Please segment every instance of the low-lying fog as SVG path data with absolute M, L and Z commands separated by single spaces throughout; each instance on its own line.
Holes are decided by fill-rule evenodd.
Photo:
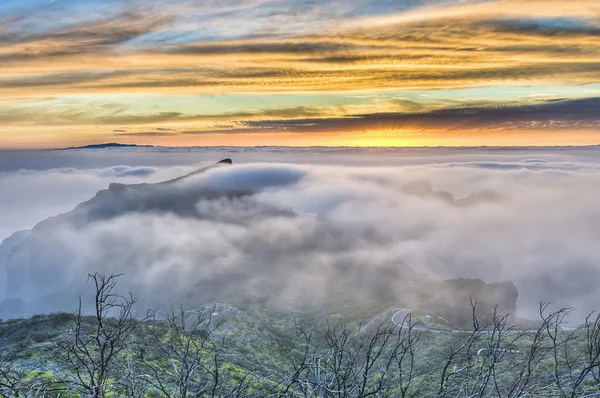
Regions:
M 106 252 L 104 245 L 119 245 L 120 255 L 136 265 L 138 283 L 153 285 L 167 273 L 184 284 L 194 272 L 199 279 L 205 273 L 219 273 L 270 261 L 285 262 L 294 275 L 281 281 L 287 295 L 316 294 L 334 282 L 329 268 L 346 257 L 375 272 L 380 264 L 404 263 L 419 272 L 441 279 L 461 277 L 480 278 L 488 282 L 512 280 L 519 289 L 519 316 L 535 316 L 537 303 L 542 300 L 578 308 L 580 315 L 600 305 L 600 200 L 600 149 L 318 149 L 259 148 L 255 149 L 137 149 L 24 152 L 0 152 L 0 240 L 19 230 L 28 229 L 48 217 L 67 212 L 113 182 L 125 183 L 157 182 L 177 177 L 223 158 L 233 158 L 234 166 L 215 169 L 179 183 L 180 194 L 199 186 L 229 190 L 252 190 L 257 193 L 246 199 L 200 200 L 195 208 L 202 219 L 185 217 L 163 212 L 129 213 L 76 230 L 63 229 L 54 235 L 61 258 L 71 255 L 64 263 L 64 275 L 85 280 L 88 271 L 103 271 L 103 262 L 96 260 Z M 0 302 L 7 291 L 5 270 L 0 271 Z M 300 217 L 281 217 L 289 209 Z

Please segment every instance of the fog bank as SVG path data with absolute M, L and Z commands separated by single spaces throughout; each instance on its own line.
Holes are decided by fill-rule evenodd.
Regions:
M 562 150 L 478 151 L 442 150 L 429 153 L 409 152 L 324 153 L 287 150 L 269 151 L 266 161 L 256 162 L 265 149 L 238 153 L 242 164 L 211 170 L 168 187 L 173 203 L 180 203 L 179 198 L 195 197 L 192 213 L 172 209 L 129 211 L 107 219 L 91 219 L 82 225 L 64 222 L 43 237 L 43 260 L 22 254 L 13 260 L 32 282 L 28 285 L 12 286 L 12 293 L 35 301 L 57 289 L 84 284 L 87 272 L 124 272 L 136 291 L 157 292 L 164 295 L 225 286 L 219 281 L 239 279 L 230 288 L 252 291 L 268 291 L 276 300 L 295 300 L 307 295 L 318 297 L 327 293 L 339 277 L 339 269 L 350 265 L 356 276 L 385 279 L 387 270 L 406 266 L 432 278 L 480 278 L 489 282 L 511 280 L 519 287 L 519 315 L 533 316 L 538 301 L 547 300 L 577 308 L 580 314 L 595 308 L 600 296 L 595 284 L 600 274 L 600 205 L 595 197 L 600 187 L 600 170 L 594 150 Z M 175 153 L 145 150 L 112 152 L 103 161 L 116 164 L 98 164 L 97 153 L 76 155 L 80 162 L 88 155 L 95 164 L 74 168 L 53 158 L 52 168 L 36 167 L 34 159 L 28 170 L 5 170 L 0 172 L 0 231 L 2 236 L 30 227 L 44 218 L 68 211 L 114 181 L 121 183 L 157 182 L 177 177 L 230 153 L 198 152 Z M 243 196 L 192 196 L 201 189 L 224 193 L 245 191 Z M 40 288 L 40 281 L 47 283 L 48 289 Z

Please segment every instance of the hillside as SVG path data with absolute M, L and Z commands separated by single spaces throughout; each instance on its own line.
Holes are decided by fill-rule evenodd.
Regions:
M 125 396 L 148 397 L 180 396 L 247 397 L 330 397 L 333 390 L 342 397 L 461 396 L 468 390 L 483 396 L 528 396 L 540 391 L 547 391 L 542 396 L 592 396 L 599 391 L 600 352 L 597 344 L 587 345 L 589 336 L 597 336 L 600 320 L 594 318 L 574 332 L 560 329 L 564 311 L 552 312 L 545 308 L 538 329 L 520 332 L 511 329 L 504 318 L 498 317 L 474 330 L 462 333 L 444 332 L 428 328 L 417 318 L 405 318 L 397 323 L 381 320 L 363 326 L 341 323 L 335 315 L 326 322 L 295 318 L 295 311 L 269 311 L 260 306 L 239 307 L 222 304 L 189 310 L 177 309 L 153 317 L 137 316 L 128 310 L 135 299 L 119 298 L 112 303 L 125 310 L 116 318 L 106 318 L 101 306 L 99 316 L 61 313 L 8 321 L 0 324 L 0 396 Z M 109 287 L 101 297 L 109 297 L 112 291 Z

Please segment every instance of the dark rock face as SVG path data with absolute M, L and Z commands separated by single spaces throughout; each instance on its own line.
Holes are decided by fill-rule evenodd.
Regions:
M 490 320 L 493 316 L 495 310 L 498 316 L 508 315 L 507 320 L 509 324 L 514 325 L 517 321 L 517 311 L 516 304 L 518 296 L 518 290 L 512 282 L 505 282 L 488 284 L 478 279 L 456 279 L 425 284 L 419 294 L 419 308 L 434 314 L 442 316 L 450 322 L 458 326 L 468 328 L 472 325 L 472 309 L 470 302 L 476 303 L 476 315 L 480 321 Z

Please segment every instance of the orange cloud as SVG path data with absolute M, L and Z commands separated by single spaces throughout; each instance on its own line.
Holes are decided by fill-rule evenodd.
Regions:
M 402 14 L 356 21 L 339 28 L 291 37 L 252 38 L 227 41 L 142 45 L 128 44 L 129 40 L 164 28 L 173 17 L 145 17 L 132 12 L 87 26 L 77 26 L 40 36 L 14 38 L 0 48 L 0 97 L 62 95 L 66 94 L 126 92 L 177 93 L 293 92 L 325 92 L 419 89 L 474 86 L 488 84 L 538 82 L 565 84 L 582 84 L 600 81 L 600 51 L 599 28 L 584 26 L 567 29 L 550 25 L 545 27 L 517 23 L 521 17 L 572 16 L 596 23 L 600 15 L 596 1 L 557 1 L 547 0 L 525 1 L 504 0 L 436 9 L 424 9 Z
M 186 10 L 168 4 L 160 10 L 153 7 L 131 9 L 110 17 L 62 26 L 42 34 L 15 30 L 15 20 L 0 20 L 0 146 L 68 139 L 70 134 L 77 134 L 76 141 L 113 137 L 112 129 L 128 127 L 122 138 L 142 138 L 156 142 L 207 142 L 209 135 L 213 143 L 237 130 L 236 137 L 277 137 L 278 142 L 292 142 L 306 136 L 317 142 L 394 142 L 429 142 L 432 129 L 457 132 L 459 128 L 471 131 L 481 126 L 466 118 L 430 117 L 436 106 L 414 102 L 319 106 L 308 103 L 301 106 L 270 108 L 249 102 L 246 111 L 197 112 L 193 113 L 156 107 L 153 111 L 137 112 L 128 109 L 100 110 L 79 105 L 45 107 L 41 100 L 49 97 L 74 96 L 151 95 L 169 101 L 170 95 L 257 94 L 282 93 L 380 93 L 388 91 L 427 90 L 434 96 L 439 89 L 531 84 L 575 86 L 600 82 L 600 3 L 595 0 L 499 0 L 442 7 L 430 7 L 373 17 L 325 19 L 314 29 L 297 29 L 293 22 L 308 26 L 318 13 L 308 13 L 305 20 L 290 14 L 285 19 L 294 29 L 283 24 L 275 33 L 265 30 L 207 41 L 193 35 L 184 40 L 165 40 L 165 34 L 177 34 L 182 27 L 179 18 Z M 540 128 L 511 118 L 501 121 L 493 120 L 489 123 L 503 132 L 530 131 Z M 543 126 L 553 130 L 592 130 L 588 121 L 563 120 Z M 199 131 L 200 135 L 160 133 L 152 129 L 167 125 L 181 131 Z M 228 10 L 250 9 L 262 0 L 230 3 Z M 456 107 L 463 109 L 470 102 L 494 102 L 493 98 L 462 98 Z M 382 112 L 413 114 L 392 120 L 381 119 Z M 202 26 L 188 22 L 187 33 Z M 90 126 L 110 127 L 101 131 L 90 131 Z M 298 128 L 298 120 L 310 120 L 308 125 Z

